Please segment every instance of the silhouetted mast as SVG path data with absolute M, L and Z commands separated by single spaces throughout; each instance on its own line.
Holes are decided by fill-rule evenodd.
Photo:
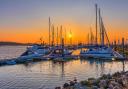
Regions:
M 52 46 L 54 46 L 54 25 L 52 25 Z
M 94 38 L 91 26 L 90 28 L 90 45 L 93 45 Z
M 57 28 L 57 47 L 58 45 L 58 26 Z
M 93 41 L 92 40 L 92 30 L 90 26 L 90 44 L 91 46 Z
M 66 38 L 67 36 L 66 31 L 66 27 L 65 30 L 65 45 L 66 43 Z
M 49 19 L 49 45 L 50 47 L 51 38 L 51 34 L 50 36 L 51 30 L 51 25 L 50 16 Z
M 62 26 L 61 24 L 60 31 L 60 45 L 62 42 Z
M 90 36 L 89 38 L 89 32 L 87 36 L 88 44 L 89 46 L 90 44 L 90 40 L 89 42 L 90 38 L 89 40 Z
M 101 23 L 101 19 L 100 8 L 99 9 L 99 24 L 100 36 L 100 44 L 102 41 L 102 32 Z
M 97 4 L 95 4 L 96 12 L 96 46 L 97 44 Z

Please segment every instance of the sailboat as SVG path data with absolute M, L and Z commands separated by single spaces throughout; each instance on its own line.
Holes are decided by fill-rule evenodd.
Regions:
M 124 59 L 123 55 L 122 55 L 111 48 L 113 47 L 110 47 L 110 44 L 107 34 L 103 21 L 100 13 L 100 8 L 99 11 L 99 21 L 100 35 L 100 44 L 97 43 L 97 4 L 96 7 L 96 45 L 92 47 L 88 48 L 90 49 L 85 50 L 81 50 L 80 55 L 81 57 L 92 58 L 108 59 Z M 105 45 L 105 37 L 106 37 L 108 44 L 109 45 Z

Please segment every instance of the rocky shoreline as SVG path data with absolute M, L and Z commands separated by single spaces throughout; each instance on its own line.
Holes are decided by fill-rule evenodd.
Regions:
M 128 89 L 128 71 L 124 72 L 117 72 L 111 75 L 109 74 L 105 74 L 100 77 L 95 79 L 96 78 L 88 78 L 88 80 L 80 81 L 82 82 L 77 82 L 77 81 L 76 77 L 74 80 L 64 84 L 62 87 L 57 87 L 54 89 Z

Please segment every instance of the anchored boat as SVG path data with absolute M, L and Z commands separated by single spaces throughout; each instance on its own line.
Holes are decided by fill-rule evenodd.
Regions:
M 66 56 L 70 56 L 72 53 L 73 52 L 69 50 L 64 48 L 58 47 L 56 49 L 55 47 L 49 55 L 49 57 L 53 59 L 56 58 Z
M 72 52 L 74 51 L 70 50 L 64 46 L 64 38 L 62 38 L 62 44 L 59 46 L 53 47 L 52 51 L 51 52 L 48 56 L 49 58 L 55 61 L 66 61 L 72 59 L 74 59 L 78 56 L 72 55 Z
M 99 33 L 100 37 L 100 44 L 98 44 L 97 39 L 97 4 L 96 6 L 96 42 L 95 46 L 93 46 L 89 48 L 86 50 L 81 50 L 80 55 L 81 57 L 94 58 L 110 59 L 114 59 L 112 58 L 119 59 L 124 59 L 123 55 L 122 55 L 114 50 L 112 48 L 110 45 L 110 44 L 107 34 L 105 27 L 103 23 L 103 22 L 100 12 L 100 8 L 99 11 L 99 27 L 100 33 L 99 31 L 100 35 Z M 105 43 L 105 36 L 107 40 L 107 46 Z
M 26 60 L 30 60 L 36 58 L 40 58 L 45 55 L 49 53 L 50 51 L 48 47 L 36 44 L 34 44 L 34 45 L 28 48 L 27 49 L 20 57 L 17 58 L 19 59 Z
M 86 50 L 82 50 L 80 53 L 81 58 L 82 57 L 91 58 L 96 58 L 109 59 L 115 58 L 116 59 L 124 59 L 124 57 L 120 54 L 112 49 L 111 47 L 107 47 L 103 46 L 104 47 L 100 47 L 90 48 Z

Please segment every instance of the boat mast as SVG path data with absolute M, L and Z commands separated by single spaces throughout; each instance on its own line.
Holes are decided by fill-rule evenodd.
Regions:
M 101 19 L 100 8 L 99 9 L 99 24 L 100 36 L 100 44 L 102 44 L 102 32 L 101 23 Z
M 62 43 L 61 42 L 62 47 L 61 51 L 62 49 L 62 57 L 64 57 L 64 40 L 63 36 L 61 40 L 63 41 L 61 41 Z
M 90 26 L 90 45 L 93 45 L 93 37 L 92 28 Z
M 57 47 L 58 45 L 58 26 L 57 28 Z
M 65 46 L 66 44 L 66 38 L 67 36 L 66 31 L 66 27 L 65 30 Z
M 50 36 L 51 31 L 50 33 L 51 29 L 51 25 L 50 16 L 49 19 L 49 47 L 51 42 L 51 36 L 50 38 L 51 34 Z
M 60 45 L 62 42 L 62 26 L 61 24 L 60 31 Z
M 52 46 L 54 46 L 54 25 L 52 25 Z
M 97 39 L 97 4 L 95 4 L 96 12 L 96 44 L 95 42 L 96 46 L 98 44 Z
M 89 37 L 90 39 L 89 34 L 89 32 L 87 36 L 88 43 L 87 43 L 89 47 L 90 44 Z

